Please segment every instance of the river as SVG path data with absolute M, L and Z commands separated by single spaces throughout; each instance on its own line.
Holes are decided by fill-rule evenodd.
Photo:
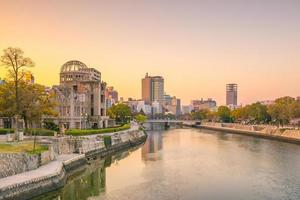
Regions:
M 258 138 L 240 135 L 186 128 L 187 129 L 174 129 L 150 131 L 146 143 L 140 147 L 103 159 L 94 160 L 86 169 L 71 176 L 63 188 L 36 198 L 40 200 L 83 200 L 87 199 L 130 200 L 168 200 L 185 199 L 189 200 L 208 199 L 217 200 L 222 199 L 227 200 L 258 200 L 263 199 L 282 200 L 286 199 L 295 200 L 300 200 L 300 146 L 296 145 Z

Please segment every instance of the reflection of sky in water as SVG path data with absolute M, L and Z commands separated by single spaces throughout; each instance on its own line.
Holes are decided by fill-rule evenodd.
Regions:
M 175 129 L 162 132 L 158 131 L 150 132 L 147 141 L 143 147 L 138 150 L 117 155 L 106 161 L 108 168 L 104 168 L 100 161 L 88 167 L 87 171 L 71 181 L 60 191 L 61 199 L 85 199 L 90 195 L 89 199 L 147 199 L 163 200 L 174 199 L 217 199 L 244 200 L 271 199 L 279 200 L 286 199 L 296 200 L 300 199 L 300 146 L 244 136 L 191 129 Z M 47 199 L 52 199 L 48 193 Z M 84 179 L 83 183 L 78 181 Z

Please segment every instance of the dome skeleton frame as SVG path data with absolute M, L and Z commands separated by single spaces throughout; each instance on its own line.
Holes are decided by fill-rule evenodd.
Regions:
M 71 60 L 73 61 L 69 61 L 62 66 L 61 69 L 61 73 L 68 72 L 74 72 L 79 71 L 77 72 L 84 71 L 84 69 L 88 69 L 88 68 L 85 64 L 81 62 L 76 60 Z

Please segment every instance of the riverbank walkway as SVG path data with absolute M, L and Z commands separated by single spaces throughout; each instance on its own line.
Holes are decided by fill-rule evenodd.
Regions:
M 75 160 L 81 159 L 85 155 L 83 154 L 63 154 L 58 156 L 57 155 L 57 159 L 46 164 L 34 170 L 28 171 L 22 173 L 7 177 L 1 179 L 0 184 L 0 191 L 6 188 L 12 187 L 16 185 L 21 185 L 25 183 L 42 180 L 42 179 L 46 179 L 48 177 L 57 176 L 61 171 L 64 165 L 64 163 L 68 163 Z
M 258 137 L 268 139 L 278 140 L 279 141 L 291 143 L 300 144 L 300 130 L 293 129 L 291 130 L 287 129 L 286 131 L 285 129 L 281 131 L 279 128 L 271 126 L 266 126 L 264 127 L 258 126 L 245 125 L 237 124 L 215 123 L 203 123 L 200 125 L 196 125 L 192 127 L 207 129 L 210 130 L 219 131 L 237 134 L 241 134 L 245 135 Z

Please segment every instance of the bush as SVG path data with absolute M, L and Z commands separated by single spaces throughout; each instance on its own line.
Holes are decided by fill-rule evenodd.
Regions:
M 110 147 L 112 145 L 111 136 L 105 136 L 103 137 L 104 141 L 105 147 Z
M 47 120 L 43 122 L 43 128 L 49 130 L 57 131 L 58 133 L 59 129 L 58 125 L 53 122 L 54 121 Z
M 14 133 L 14 129 L 0 129 L 0 135 L 6 135 L 8 133 Z
M 72 129 L 65 131 L 66 135 L 79 136 L 89 135 L 105 133 L 111 133 L 120 131 L 129 129 L 130 128 L 130 124 L 126 124 L 124 125 L 119 127 L 115 127 L 100 129 L 88 129 L 84 130 L 76 129 Z
M 53 130 L 43 129 L 27 129 L 26 128 L 25 133 L 29 135 L 46 136 L 54 136 L 54 132 Z

